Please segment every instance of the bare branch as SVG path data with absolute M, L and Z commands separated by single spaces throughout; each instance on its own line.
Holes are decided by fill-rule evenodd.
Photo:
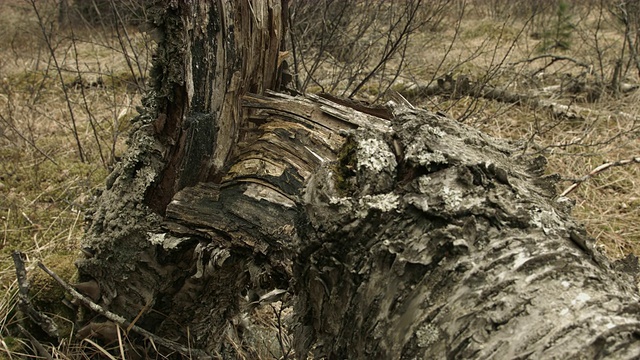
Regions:
M 561 198 L 566 196 L 573 191 L 582 183 L 588 180 L 592 177 L 612 167 L 628 165 L 634 163 L 640 163 L 640 156 L 632 158 L 621 160 L 614 162 L 609 162 L 601 165 L 592 170 L 590 173 L 580 178 L 573 181 L 573 184 L 566 188 L 558 197 Z
M 97 313 L 104 316 L 122 327 L 130 329 L 137 333 L 146 337 L 158 344 L 187 356 L 196 356 L 200 359 L 210 359 L 214 357 L 202 350 L 188 348 L 172 341 L 160 337 L 138 326 L 133 324 L 121 316 L 111 312 L 105 309 L 101 306 L 97 304 L 87 297 L 81 294 L 68 284 L 56 274 L 39 261 L 37 264 L 41 269 L 55 280 L 72 296 Z

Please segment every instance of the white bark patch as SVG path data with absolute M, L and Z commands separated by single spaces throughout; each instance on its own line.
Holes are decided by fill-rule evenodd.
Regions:
M 406 159 L 425 167 L 434 164 L 447 164 L 448 162 L 446 158 L 442 152 L 438 150 L 432 151 L 432 152 L 425 149 L 424 144 L 420 143 L 413 143 L 407 148 L 405 157 Z
M 462 249 L 466 251 L 470 249 L 469 245 L 466 240 L 462 239 L 457 239 L 452 242 L 452 243 L 455 248 Z
M 551 211 L 539 209 L 529 210 L 530 219 L 529 224 L 534 227 L 541 228 L 546 235 L 555 235 L 558 233 L 557 229 L 565 230 L 562 221 L 554 211 Z
M 317 158 L 320 162 L 324 163 L 327 160 L 323 158 L 310 149 L 309 147 L 305 146 L 304 148 L 310 153 Z
M 158 245 L 163 244 L 165 239 L 166 233 L 159 233 L 161 234 L 155 233 L 149 233 L 151 232 L 147 233 L 148 237 L 148 241 L 153 245 Z
M 528 256 L 520 252 L 520 253 L 517 254 L 515 259 L 513 269 L 516 270 L 530 259 L 532 258 Z
M 230 173 L 245 174 L 253 174 L 265 176 L 270 176 L 277 177 L 281 176 L 284 171 L 284 166 L 266 161 L 262 159 L 247 159 L 247 160 L 240 162 L 236 164 L 230 169 Z
M 437 327 L 429 323 L 422 325 L 416 332 L 415 334 L 418 346 L 423 348 L 429 346 L 434 343 L 438 341 L 440 336 L 440 332 Z
M 462 195 L 463 195 L 461 191 L 456 189 L 452 189 L 446 186 L 445 186 L 441 194 L 442 198 L 445 203 L 445 208 L 450 211 L 454 211 L 459 208 L 462 201 Z
M 373 195 L 367 195 L 362 198 L 360 203 L 368 206 L 372 208 L 380 210 L 383 212 L 388 212 L 397 209 L 399 204 L 399 196 L 392 193 L 387 194 Z
M 582 307 L 585 303 L 591 299 L 591 296 L 585 293 L 582 293 L 582 292 L 578 294 L 575 299 L 571 301 L 571 305 L 578 308 Z
M 427 212 L 429 208 L 428 199 L 428 197 L 424 196 L 407 195 L 406 197 L 405 195 L 405 201 L 409 204 L 410 204 L 423 211 L 423 212 Z
M 395 210 L 399 207 L 399 196 L 395 194 L 391 193 L 375 195 L 366 195 L 359 199 L 359 204 L 360 209 L 358 212 L 358 217 L 362 218 L 366 217 L 370 209 L 375 209 L 379 210 L 383 212 L 389 212 Z
M 357 152 L 358 162 L 358 169 L 366 168 L 365 170 L 377 173 L 381 172 L 386 169 L 393 170 L 397 164 L 395 156 L 388 145 L 384 142 L 378 139 L 373 138 L 369 138 L 358 142 Z
M 171 250 L 177 248 L 182 242 L 187 241 L 191 239 L 190 237 L 175 237 L 170 234 L 166 233 L 156 233 L 148 232 L 147 234 L 149 242 L 153 245 L 161 245 L 166 250 Z
M 436 137 L 441 138 L 447 136 L 447 133 L 441 129 L 427 124 L 421 126 L 421 130 L 429 134 L 435 135 Z

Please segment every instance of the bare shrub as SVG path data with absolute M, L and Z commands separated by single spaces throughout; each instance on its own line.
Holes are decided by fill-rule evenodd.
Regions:
M 354 0 L 346 1 L 324 0 L 319 2 L 298 0 L 291 3 L 291 47 L 293 52 L 296 83 L 300 91 L 304 92 L 309 90 L 335 93 L 352 97 L 366 89 L 373 90 L 372 96 L 376 98 L 394 83 L 405 64 L 405 53 L 411 37 L 419 29 L 428 27 L 430 31 L 437 31 L 444 17 L 447 6 L 451 4 L 451 0 L 426 1 L 416 0 L 406 0 L 399 2 L 391 2 L 380 0 Z
M 121 0 L 117 1 L 111 0 L 59 0 L 58 23 L 65 28 L 72 27 L 82 28 L 88 26 L 99 28 L 105 28 L 110 24 L 121 23 L 130 26 L 144 25 L 147 20 L 145 9 L 145 1 L 141 0 Z

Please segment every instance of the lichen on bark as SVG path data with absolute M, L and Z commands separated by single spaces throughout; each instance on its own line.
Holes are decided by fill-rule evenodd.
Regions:
M 403 152 L 392 192 L 374 195 L 355 190 L 348 194 L 332 192 L 330 171 L 319 170 L 305 191 L 310 224 L 315 230 L 306 242 L 296 268 L 299 319 L 297 351 L 304 354 L 315 341 L 315 356 L 334 358 L 487 358 L 491 357 L 514 358 L 521 356 L 565 358 L 595 352 L 629 358 L 640 354 L 640 345 L 626 336 L 640 330 L 640 317 L 625 310 L 636 307 L 638 296 L 633 284 L 620 280 L 593 247 L 593 242 L 570 217 L 565 207 L 556 205 L 549 180 L 541 170 L 542 159 L 515 159 L 515 145 L 492 138 L 454 121 L 423 111 L 400 107 L 394 109 L 393 138 L 399 139 Z M 399 200 L 389 207 L 379 205 L 382 197 Z M 353 189 L 367 188 L 357 177 Z M 375 179 L 377 174 L 373 170 L 365 179 Z M 380 150 L 384 153 L 391 144 L 387 142 Z M 613 335 L 612 328 L 619 329 L 620 334 Z M 357 132 L 352 141 L 359 142 Z

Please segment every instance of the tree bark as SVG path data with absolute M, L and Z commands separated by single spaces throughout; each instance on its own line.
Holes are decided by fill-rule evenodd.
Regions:
M 355 137 L 357 153 L 354 167 L 358 169 L 353 186 L 345 193 L 333 191 L 331 174 L 320 171 L 307 185 L 305 201 L 312 229 L 298 260 L 295 276 L 298 311 L 302 325 L 296 339 L 317 339 L 316 355 L 331 358 L 541 358 L 635 358 L 640 355 L 638 303 L 635 287 L 623 275 L 610 270 L 606 260 L 593 248 L 593 242 L 557 202 L 551 201 L 554 194 L 551 180 L 543 176 L 544 158 L 530 160 L 513 158 L 514 147 L 435 114 L 398 107 L 394 113 L 393 132 L 404 151 L 398 165 L 392 159 L 391 146 L 374 133 L 363 132 Z M 386 185 L 366 191 L 367 185 L 387 178 Z M 311 343 L 298 343 L 297 353 L 305 354 Z
M 285 29 L 286 1 L 171 2 L 151 8 L 162 37 L 154 66 L 154 90 L 147 98 L 126 156 L 109 178 L 93 209 L 78 266 L 83 280 L 98 282 L 98 303 L 155 334 L 218 357 L 234 357 L 242 345 L 235 325 L 246 304 L 245 294 L 287 288 L 295 304 L 295 348 L 297 357 L 358 358 L 633 358 L 640 355 L 640 323 L 635 285 L 624 275 L 613 271 L 581 228 L 569 217 L 565 199 L 555 199 L 552 178 L 544 176 L 544 158 L 516 158 L 516 145 L 490 137 L 447 118 L 401 103 L 390 102 L 386 111 L 315 96 L 294 97 L 269 91 L 278 87 L 278 58 Z
M 82 280 L 97 279 L 100 286 L 99 298 L 103 305 L 131 320 L 137 318 L 139 324 L 164 336 L 214 353 L 221 350 L 221 338 L 230 318 L 238 312 L 238 290 L 246 287 L 247 269 L 254 261 L 252 254 L 258 250 L 248 246 L 233 252 L 224 247 L 223 236 L 215 232 L 198 236 L 176 236 L 166 231 L 163 219 L 168 205 L 181 190 L 202 183 L 220 184 L 232 161 L 234 147 L 255 125 L 244 122 L 245 116 L 240 100 L 246 92 L 261 93 L 276 86 L 279 51 L 285 30 L 282 20 L 286 7 L 278 0 L 263 1 L 160 1 L 150 6 L 149 13 L 157 28 L 158 45 L 152 73 L 153 89 L 144 101 L 145 106 L 135 123 L 128 151 L 123 160 L 108 178 L 106 186 L 89 216 L 90 222 L 83 246 L 84 257 L 78 264 Z M 203 265 L 217 262 L 225 267 L 211 275 Z

